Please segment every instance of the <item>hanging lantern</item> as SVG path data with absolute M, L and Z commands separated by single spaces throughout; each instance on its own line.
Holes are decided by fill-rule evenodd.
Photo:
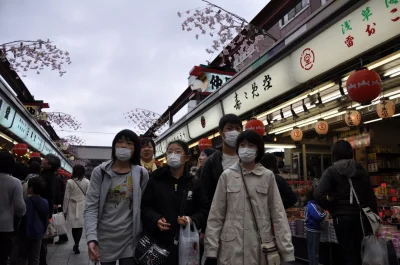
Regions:
M 74 156 L 70 156 L 69 159 L 70 160 L 72 161 L 76 158 Z
M 70 146 L 70 144 L 68 142 L 64 141 L 60 143 L 60 149 L 64 151 L 68 150 Z
M 263 122 L 259 120 L 255 119 L 252 119 L 248 121 L 245 126 L 245 130 L 253 130 L 261 136 L 264 136 L 265 132 L 265 127 Z
M 15 144 L 13 149 L 15 154 L 20 156 L 24 156 L 27 152 L 28 151 L 28 147 L 27 144 L 23 143 L 17 143 L 19 144 Z
M 326 135 L 328 132 L 329 127 L 328 123 L 324 120 L 323 119 L 319 119 L 317 123 L 315 125 L 315 132 L 316 130 L 317 134 L 322 135 Z
M 349 97 L 354 101 L 359 103 L 362 105 L 366 105 L 371 104 L 372 100 L 378 97 L 381 92 L 382 88 L 382 82 L 379 74 L 374 71 L 363 68 L 352 73 L 346 82 L 347 89 Z
M 348 110 L 345 115 L 345 121 L 348 126 L 353 127 L 358 126 L 360 124 L 361 120 L 361 115 L 359 111 L 355 110 Z
M 41 157 L 40 153 L 36 152 L 32 152 L 30 155 L 31 159 L 33 157 L 39 157 L 40 158 Z
M 210 139 L 206 138 L 203 138 L 199 140 L 199 145 L 198 143 L 200 151 L 201 153 L 204 149 L 208 148 L 212 148 L 212 141 Z
M 301 141 L 303 137 L 303 133 L 301 129 L 297 127 L 294 127 L 292 131 L 291 132 L 291 136 L 292 140 L 296 142 L 300 142 Z
M 389 100 L 389 98 L 382 98 L 380 103 L 377 104 L 376 109 L 378 116 L 383 119 L 390 118 L 395 114 L 395 105 L 393 101 Z

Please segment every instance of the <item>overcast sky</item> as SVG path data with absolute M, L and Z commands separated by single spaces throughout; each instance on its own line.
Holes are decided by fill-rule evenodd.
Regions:
M 115 132 L 125 128 L 134 129 L 124 117 L 123 113 L 138 108 L 148 109 L 160 114 L 164 112 L 188 86 L 187 80 L 189 72 L 194 65 L 204 64 L 211 57 L 205 52 L 212 40 L 205 37 L 197 41 L 194 37 L 194 33 L 182 32 L 181 27 L 181 19 L 177 17 L 177 12 L 204 6 L 201 0 L 174 0 L 170 1 L 154 0 L 139 1 L 133 0 L 108 1 L 102 0 L 73 0 L 65 1 L 43 0 L 0 0 L 0 44 L 15 40 L 51 39 L 57 46 L 70 53 L 72 64 L 66 68 L 67 72 L 62 78 L 57 73 L 44 69 L 40 75 L 30 71 L 23 81 L 35 98 L 49 103 L 51 108 L 44 111 L 56 111 L 68 113 L 76 117 L 82 124 L 82 129 L 74 132 L 63 132 L 55 127 L 59 136 L 76 135 L 85 140 L 87 145 L 110 146 Z M 252 0 L 242 1 L 214 0 L 214 3 L 250 20 L 265 6 L 268 1 Z M 82 132 L 102 132 L 100 133 L 84 133 Z

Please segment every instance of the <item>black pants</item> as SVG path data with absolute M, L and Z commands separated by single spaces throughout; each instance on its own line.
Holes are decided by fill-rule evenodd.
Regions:
M 83 228 L 72 228 L 72 234 L 74 241 L 75 245 L 78 246 L 79 246 L 79 243 L 82 236 Z
M 47 244 L 46 240 L 42 240 L 41 244 L 40 253 L 40 263 L 38 264 L 43 265 L 47 265 L 47 261 L 46 257 L 47 253 Z
M 18 240 L 18 247 L 19 245 L 18 254 L 18 265 L 26 264 L 27 260 L 29 265 L 39 265 L 40 263 L 40 254 L 42 238 L 33 239 L 29 239 L 20 237 L 16 240 Z
M 7 265 L 8 256 L 11 254 L 11 250 L 12 242 L 11 237 L 12 239 L 13 232 L 0 232 L 0 265 Z
M 336 236 L 342 252 L 344 263 L 344 265 L 361 265 L 361 243 L 363 238 L 363 234 L 361 225 L 360 214 L 356 214 L 354 215 L 338 216 L 334 218 L 334 225 Z M 364 228 L 367 229 L 366 233 L 368 233 L 370 229 L 366 219 L 364 217 L 363 220 Z

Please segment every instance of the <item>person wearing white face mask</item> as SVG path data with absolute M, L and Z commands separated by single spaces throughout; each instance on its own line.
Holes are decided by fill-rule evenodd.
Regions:
M 158 169 L 152 173 L 150 180 L 145 191 L 142 203 L 142 218 L 144 230 L 144 234 L 151 237 L 160 245 L 170 252 L 167 261 L 162 264 L 169 265 L 174 265 L 179 264 L 178 255 L 178 246 L 179 242 L 175 244 L 179 237 L 180 225 L 185 226 L 189 224 L 195 224 L 197 228 L 204 226 L 207 217 L 208 209 L 208 202 L 199 180 L 195 178 L 190 173 L 186 164 L 190 158 L 188 145 L 180 140 L 169 143 L 166 154 L 168 165 Z
M 132 130 L 123 130 L 116 135 L 112 144 L 112 160 L 105 162 L 94 169 L 92 173 L 88 190 L 86 194 L 86 201 L 84 213 L 84 223 L 88 248 L 89 257 L 92 261 L 99 262 L 103 265 L 115 265 L 118 259 L 120 265 L 131 265 L 135 264 L 133 254 L 141 234 L 141 212 L 140 210 L 142 195 L 149 179 L 148 171 L 140 165 L 140 155 L 141 147 L 139 138 Z
M 205 265 L 228 264 L 232 265 L 253 264 L 266 264 L 266 260 L 271 264 L 280 264 L 281 257 L 286 262 L 294 261 L 294 250 L 291 239 L 291 233 L 285 211 L 273 173 L 259 163 L 265 152 L 263 139 L 255 131 L 250 130 L 242 132 L 238 137 L 236 144 L 236 151 L 239 157 L 240 161 L 223 172 L 218 182 L 208 219 L 205 240 Z M 263 255 L 261 249 L 268 249 L 268 256 Z

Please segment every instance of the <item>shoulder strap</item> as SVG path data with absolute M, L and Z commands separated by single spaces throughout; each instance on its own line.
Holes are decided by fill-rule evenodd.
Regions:
M 247 196 L 246 196 L 249 201 L 251 211 L 254 223 L 255 223 L 256 228 L 258 236 L 261 245 L 263 243 L 262 240 L 260 230 L 257 221 L 254 211 L 253 206 L 251 202 L 251 198 L 249 193 L 247 184 L 244 177 L 243 171 L 241 165 L 239 165 L 242 179 L 243 181 L 246 193 Z
M 73 180 L 78 187 L 80 189 L 84 196 L 86 196 L 85 192 L 83 190 L 75 180 L 73 178 Z

